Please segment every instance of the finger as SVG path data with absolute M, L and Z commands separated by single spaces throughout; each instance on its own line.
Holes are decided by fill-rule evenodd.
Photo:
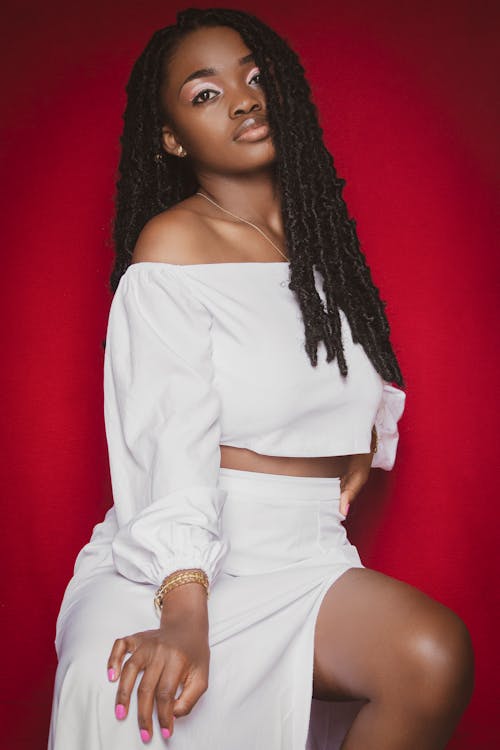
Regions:
M 153 736 L 152 715 L 156 690 L 162 668 L 154 665 L 158 663 L 153 660 L 145 669 L 137 690 L 138 716 L 137 714 L 140 735 L 143 742 L 149 742 Z
M 346 517 L 349 511 L 350 505 L 352 501 L 351 492 L 346 491 L 341 494 L 339 509 L 340 513 Z
M 123 660 L 126 654 L 133 650 L 133 643 L 131 637 L 129 637 L 116 639 L 109 656 L 107 665 L 108 679 L 113 682 L 119 678 L 121 672 Z
M 132 654 L 132 656 L 127 660 L 122 669 L 115 701 L 115 714 L 117 719 L 124 719 L 128 713 L 130 701 L 130 696 L 139 671 L 143 668 L 139 658 L 136 654 Z
M 176 699 L 174 704 L 173 711 L 176 717 L 188 715 L 201 696 L 208 689 L 208 679 L 206 679 L 198 672 L 188 674 L 182 688 L 182 691 Z
M 341 513 L 346 517 L 349 510 L 350 503 L 351 504 L 360 490 L 356 487 L 356 483 L 353 478 L 349 478 L 346 482 L 344 486 L 341 490 L 340 499 L 339 509 Z
M 339 510 L 346 516 L 349 510 L 349 506 L 354 500 L 359 493 L 366 482 L 368 477 L 367 473 L 361 467 L 357 470 L 354 470 L 345 475 L 341 479 L 341 490 Z
M 172 736 L 174 729 L 174 722 L 175 718 L 173 714 L 176 693 L 181 682 L 181 669 L 175 670 L 171 665 L 164 668 L 157 685 L 156 693 L 157 711 L 162 736 L 165 738 Z

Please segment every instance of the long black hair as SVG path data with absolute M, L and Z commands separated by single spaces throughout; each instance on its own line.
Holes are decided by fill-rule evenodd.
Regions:
M 253 53 L 266 99 L 266 113 L 276 154 L 275 172 L 280 195 L 290 271 L 289 288 L 294 291 L 301 310 L 305 328 L 305 348 L 312 365 L 316 367 L 318 342 L 324 340 L 328 363 L 336 358 L 343 378 L 348 372 L 341 337 L 341 323 L 338 307 L 342 308 L 350 323 L 353 341 L 361 344 L 378 373 L 387 381 L 404 388 L 404 381 L 389 339 L 390 329 L 384 309 L 386 305 L 374 284 L 357 236 L 355 219 L 350 218 L 342 194 L 345 180 L 337 176 L 332 156 L 325 146 L 316 108 L 300 60 L 283 37 L 250 13 L 226 8 L 188 8 L 177 13 L 176 24 L 156 31 L 134 65 L 126 89 L 128 98 L 124 118 L 113 234 L 116 257 L 110 280 L 111 291 L 116 291 L 120 278 L 129 265 L 138 235 L 150 218 L 193 194 L 199 187 L 188 159 L 180 159 L 165 152 L 160 138 L 164 117 L 160 100 L 160 87 L 169 62 L 183 36 L 196 29 L 208 26 L 229 26 L 236 30 Z M 326 308 L 315 286 L 314 267 L 322 274 Z

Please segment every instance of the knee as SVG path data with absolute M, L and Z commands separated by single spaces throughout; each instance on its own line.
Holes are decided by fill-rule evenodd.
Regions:
M 450 609 L 443 607 L 438 617 L 433 617 L 426 623 L 416 628 L 408 644 L 410 672 L 414 676 L 412 697 L 426 714 L 441 710 L 445 706 L 454 706 L 463 710 L 469 701 L 472 694 L 474 679 L 474 653 L 470 633 L 463 620 Z

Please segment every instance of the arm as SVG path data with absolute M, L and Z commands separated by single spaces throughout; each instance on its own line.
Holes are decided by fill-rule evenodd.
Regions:
M 159 263 L 141 263 L 130 267 L 120 282 L 111 306 L 107 334 L 104 373 L 105 420 L 113 493 L 119 528 L 112 545 L 114 563 L 119 573 L 132 580 L 159 586 L 166 576 L 179 569 L 198 568 L 206 572 L 211 586 L 221 567 L 228 545 L 220 536 L 219 520 L 226 493 L 217 487 L 220 463 L 219 397 L 212 386 L 212 367 L 209 313 L 192 295 L 182 279 L 182 269 Z
M 406 393 L 384 381 L 381 401 L 377 410 L 371 436 L 370 452 L 366 454 L 356 454 L 350 457 L 347 470 L 341 478 L 341 496 L 339 509 L 342 514 L 347 516 L 350 504 L 356 497 L 368 479 L 371 468 L 381 468 L 390 471 L 394 466 L 399 435 L 397 424 L 404 410 Z
M 112 543 L 113 561 L 118 572 L 131 580 L 151 586 L 151 613 L 154 591 L 171 572 L 186 568 L 199 568 L 207 574 L 211 586 L 220 571 L 228 544 L 221 536 L 220 515 L 226 494 L 217 487 L 220 464 L 219 398 L 212 385 L 210 314 L 193 296 L 182 278 L 182 269 L 160 263 L 144 262 L 131 266 L 121 280 L 111 305 L 106 342 L 104 373 L 105 423 L 114 500 L 119 528 Z M 139 697 L 139 729 L 152 735 L 152 708 L 156 693 L 161 727 L 173 733 L 173 717 L 188 714 L 208 685 L 209 656 L 207 599 L 204 587 L 195 582 L 174 588 L 166 596 L 158 628 L 115 640 L 107 665 L 115 672 L 111 679 L 120 681 L 115 700 L 123 719 L 127 714 L 131 693 L 139 672 L 143 669 Z M 174 696 L 182 682 L 183 690 L 175 700 Z M 133 655 L 122 665 L 127 650 Z

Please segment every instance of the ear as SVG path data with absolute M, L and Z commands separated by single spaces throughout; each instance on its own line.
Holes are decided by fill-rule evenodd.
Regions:
M 166 124 L 162 126 L 162 139 L 163 147 L 168 154 L 179 156 L 178 151 L 180 144 L 175 134 L 170 125 Z

